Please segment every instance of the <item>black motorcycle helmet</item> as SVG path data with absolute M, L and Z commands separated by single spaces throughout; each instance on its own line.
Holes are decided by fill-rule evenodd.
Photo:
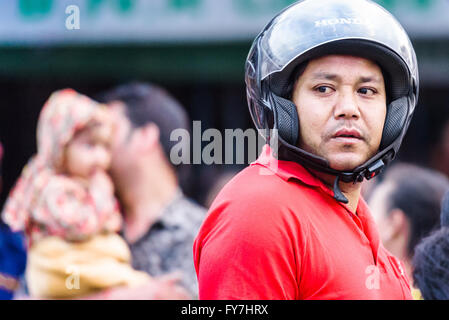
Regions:
M 275 129 L 278 146 L 277 157 L 282 160 L 294 161 L 319 171 L 336 176 L 334 187 L 335 198 L 342 202 L 348 202 L 338 187 L 338 182 L 360 182 L 374 177 L 396 156 L 411 119 L 418 100 L 419 82 L 417 61 L 415 52 L 408 36 L 396 19 L 385 9 L 369 0 L 302 0 L 290 6 L 274 17 L 255 39 L 249 53 L 246 63 L 245 79 L 249 109 L 256 128 L 263 132 L 264 138 L 270 143 L 270 129 Z M 289 100 L 298 70 L 303 63 L 330 54 L 354 55 L 369 59 L 377 63 L 383 71 L 388 98 L 386 118 L 380 146 L 378 153 L 363 164 L 350 171 L 340 171 L 332 169 L 326 159 L 305 151 L 298 147 L 299 121 L 296 106 Z

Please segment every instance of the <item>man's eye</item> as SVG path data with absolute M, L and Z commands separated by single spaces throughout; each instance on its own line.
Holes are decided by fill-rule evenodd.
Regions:
M 368 88 L 361 88 L 357 91 L 360 93 L 364 95 L 369 95 L 369 96 L 373 95 L 377 93 L 374 89 Z
M 333 88 L 331 88 L 327 86 L 320 86 L 315 89 L 315 90 L 319 92 L 320 93 L 330 93 L 332 89 Z

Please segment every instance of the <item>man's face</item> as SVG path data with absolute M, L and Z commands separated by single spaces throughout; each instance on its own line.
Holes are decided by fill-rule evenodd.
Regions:
M 328 160 L 331 168 L 336 170 L 349 171 L 364 163 L 377 152 L 380 144 L 386 113 L 386 91 L 383 77 L 380 67 L 372 61 L 359 57 L 336 55 L 330 55 L 310 61 L 305 70 L 295 84 L 292 99 L 298 110 L 300 126 L 300 139 L 299 146 L 310 153 L 320 156 Z
M 135 166 L 138 155 L 135 146 L 132 142 L 133 130 L 130 122 L 125 114 L 125 106 L 119 102 L 110 103 L 110 110 L 112 111 L 114 122 L 114 129 L 111 141 L 111 167 L 110 165 L 111 174 L 115 182 L 119 184 L 124 181 L 126 177 L 131 175 L 133 166 Z

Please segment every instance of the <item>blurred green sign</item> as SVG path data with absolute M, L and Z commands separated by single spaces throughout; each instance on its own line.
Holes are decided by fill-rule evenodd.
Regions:
M 230 40 L 251 40 L 269 20 L 278 12 L 296 1 L 292 0 L 9 0 L 0 2 L 0 44 L 42 44 L 92 42 L 160 42 L 195 41 Z M 449 0 L 377 0 L 378 3 L 393 13 L 413 37 L 449 37 Z M 79 28 L 68 28 L 66 22 L 73 11 L 65 10 L 70 6 L 75 6 L 78 10 L 71 20 L 78 19 Z

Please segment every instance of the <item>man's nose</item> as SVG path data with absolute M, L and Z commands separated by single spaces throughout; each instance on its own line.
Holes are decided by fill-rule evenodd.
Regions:
M 334 115 L 336 119 L 358 119 L 360 116 L 360 112 L 358 104 L 355 93 L 349 89 L 341 90 L 338 96 L 337 101 L 335 106 Z

